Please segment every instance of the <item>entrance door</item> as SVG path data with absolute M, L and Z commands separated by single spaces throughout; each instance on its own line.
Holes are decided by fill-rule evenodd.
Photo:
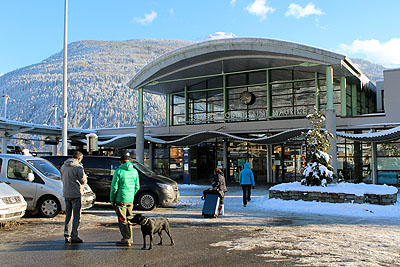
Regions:
M 284 146 L 283 153 L 284 162 L 283 163 L 283 182 L 287 182 L 300 181 L 302 177 L 302 170 L 305 164 L 305 152 L 304 154 L 301 148 L 301 145 L 290 145 L 288 146 Z
M 300 145 L 273 145 L 272 164 L 272 169 L 274 181 L 277 183 L 291 182 L 296 181 L 300 181 L 302 176 L 302 170 L 305 164 L 305 153 Z
M 202 145 L 197 148 L 197 179 L 200 180 L 206 181 L 208 182 L 212 180 L 214 169 L 217 167 L 215 157 L 215 148 L 214 146 L 207 143 L 202 143 Z

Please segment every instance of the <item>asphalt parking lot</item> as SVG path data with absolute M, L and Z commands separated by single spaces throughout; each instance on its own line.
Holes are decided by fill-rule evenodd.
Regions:
M 227 208 L 236 205 L 235 209 L 227 209 L 225 215 L 215 219 L 206 219 L 201 216 L 201 207 L 198 201 L 201 194 L 182 192 L 181 201 L 173 207 L 159 208 L 149 212 L 142 212 L 147 216 L 166 216 L 170 222 L 172 235 L 176 244 L 173 248 L 169 244 L 169 239 L 164 236 L 164 244 L 160 246 L 155 245 L 151 251 L 141 249 L 143 244 L 139 226 L 134 226 L 134 245 L 129 248 L 116 247 L 114 243 L 120 239 L 116 217 L 110 205 L 105 203 L 98 204 L 93 208 L 83 212 L 79 235 L 86 241 L 77 245 L 65 244 L 62 236 L 64 215 L 60 215 L 52 219 L 45 219 L 33 217 L 23 218 L 19 226 L 0 230 L 0 266 L 44 266 L 48 264 L 55 266 L 194 266 L 396 266 L 400 265 L 400 226 L 399 222 L 369 221 L 363 218 L 356 218 L 310 215 L 298 213 L 270 212 L 266 214 L 250 208 L 265 195 L 262 189 L 255 189 L 252 201 L 247 208 L 239 207 L 241 200 L 239 191 L 231 190 L 225 200 Z M 158 243 L 158 237 L 155 237 L 155 244 Z

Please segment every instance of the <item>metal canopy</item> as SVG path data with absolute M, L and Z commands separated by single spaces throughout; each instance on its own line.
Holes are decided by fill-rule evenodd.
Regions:
M 284 66 L 292 66 L 291 69 L 325 74 L 325 65 L 333 66 L 335 75 L 346 76 L 350 80 L 358 81 L 365 80 L 360 70 L 345 56 L 324 50 L 299 44 L 268 39 L 254 38 L 233 38 L 216 40 L 198 43 L 174 50 L 161 56 L 141 69 L 127 85 L 131 88 L 139 88 L 143 87 L 145 91 L 163 95 L 181 90 L 185 86 L 190 86 L 219 75 L 250 70 L 273 68 L 278 68 Z M 281 73 L 282 77 L 274 77 L 281 80 L 291 80 L 290 74 Z
M 260 144 L 275 144 L 284 142 L 292 138 L 299 136 L 304 132 L 308 130 L 304 128 L 299 128 L 285 131 L 271 136 L 266 136 L 259 138 L 246 138 L 222 132 L 216 131 L 204 131 L 196 133 L 177 139 L 178 140 L 167 141 L 147 135 L 144 136 L 145 140 L 156 143 L 171 145 L 176 146 L 191 146 L 196 145 L 207 140 L 220 137 L 245 142 Z M 136 134 L 129 134 L 117 136 L 107 141 L 103 141 L 99 142 L 99 145 L 105 147 L 126 147 L 131 145 L 135 143 L 136 139 Z M 82 140 L 82 142 L 86 142 L 86 140 Z
M 371 142 L 385 142 L 400 139 L 400 126 L 387 130 L 385 130 L 377 132 L 372 132 L 360 134 L 350 134 L 341 132 L 337 132 L 336 135 L 341 137 L 349 139 L 358 141 Z
M 2 136 L 9 137 L 16 134 L 23 133 L 35 135 L 52 136 L 61 136 L 62 132 L 61 126 L 54 126 L 38 124 L 28 123 L 10 120 L 0 119 L 0 131 Z M 95 133 L 95 130 L 87 129 L 80 129 L 68 128 L 68 136 L 81 136 L 83 139 L 87 133 Z

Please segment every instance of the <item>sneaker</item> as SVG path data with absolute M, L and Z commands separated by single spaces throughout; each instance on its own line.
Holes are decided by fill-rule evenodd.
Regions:
M 71 243 L 71 238 L 69 237 L 65 237 L 65 243 Z
M 70 239 L 70 242 L 73 243 L 83 243 L 83 240 L 78 237 L 74 237 Z
M 248 205 L 245 204 L 242 206 L 246 207 Z
M 132 243 L 128 242 L 124 242 L 118 241 L 116 242 L 116 246 L 123 246 L 128 247 L 132 246 Z

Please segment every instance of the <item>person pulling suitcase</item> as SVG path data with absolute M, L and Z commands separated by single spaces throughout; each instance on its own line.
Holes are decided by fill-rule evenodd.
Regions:
M 208 217 L 216 217 L 224 214 L 224 197 L 227 190 L 225 179 L 224 175 L 221 169 L 217 168 L 214 171 L 214 176 L 212 182 L 212 189 L 208 189 L 203 192 L 202 199 L 206 200 L 203 207 L 203 216 Z

